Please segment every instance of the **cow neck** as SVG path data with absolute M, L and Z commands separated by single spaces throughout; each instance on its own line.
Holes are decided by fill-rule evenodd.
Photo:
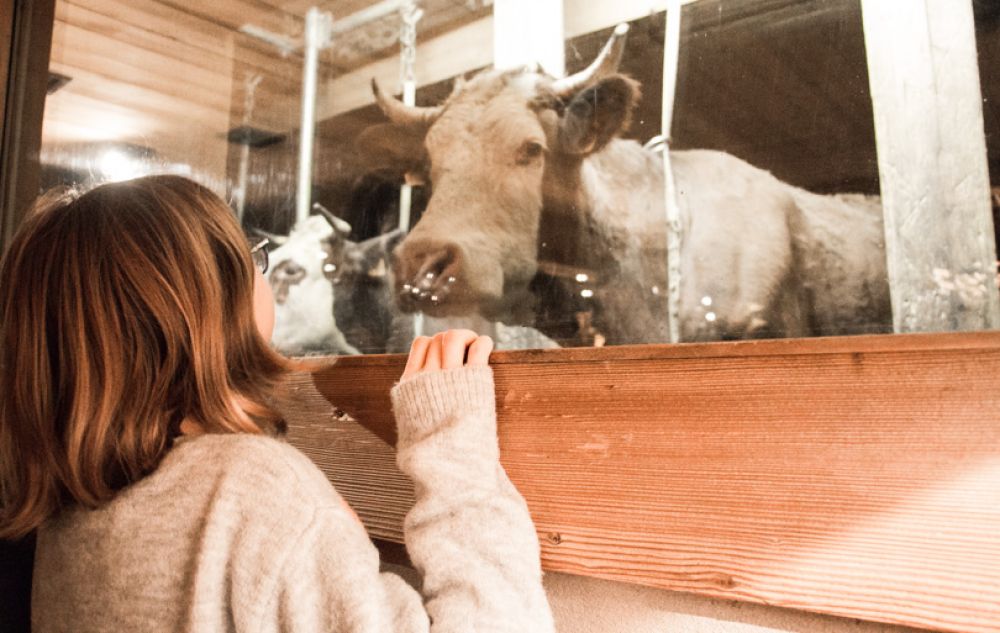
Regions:
M 580 157 L 560 156 L 547 164 L 543 187 L 543 207 L 540 219 L 538 252 L 540 261 L 587 270 L 600 270 L 615 260 L 605 235 L 595 217 L 592 192 L 588 191 L 582 170 L 585 159 Z

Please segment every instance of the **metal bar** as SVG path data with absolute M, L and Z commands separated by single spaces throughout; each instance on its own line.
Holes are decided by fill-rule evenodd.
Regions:
M 329 13 L 321 12 L 317 7 L 311 7 L 306 14 L 300 134 L 296 206 L 296 222 L 302 222 L 309 216 L 311 207 L 313 154 L 315 127 L 315 111 L 318 76 L 318 53 L 329 44 L 331 33 L 332 17 Z
M 242 222 L 244 216 L 247 196 L 249 174 L 250 142 L 242 142 L 240 150 L 238 177 L 235 200 L 238 219 Z M 258 74 L 254 74 L 247 77 L 244 83 L 244 107 L 242 119 L 243 124 L 247 129 L 251 124 L 252 114 L 255 103 L 255 93 L 258 86 L 264 77 Z
M 665 143 L 662 151 L 664 174 L 664 189 L 667 232 L 667 264 L 668 276 L 667 285 L 668 323 L 669 339 L 672 344 L 680 341 L 680 301 L 681 265 L 680 250 L 682 241 L 680 211 L 675 181 L 670 158 L 670 142 L 678 71 L 681 16 L 681 0 L 671 0 L 666 12 L 666 25 L 663 67 L 662 114 L 661 130 Z
M 399 5 L 399 12 L 401 21 L 400 34 L 400 82 L 402 89 L 402 100 L 405 105 L 414 106 L 417 83 L 415 71 L 416 57 L 416 27 L 423 13 L 418 7 L 415 0 L 407 0 Z M 398 227 L 405 232 L 411 229 L 412 185 L 405 181 L 400 190 Z M 414 314 L 413 325 L 413 337 L 422 336 L 425 330 L 425 318 L 422 312 Z

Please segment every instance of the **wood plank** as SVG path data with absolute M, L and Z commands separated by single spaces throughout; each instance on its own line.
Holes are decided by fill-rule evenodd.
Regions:
M 52 62 L 69 71 L 70 76 L 75 76 L 73 71 L 83 71 L 92 76 L 100 76 L 117 83 L 126 84 L 169 97 L 173 101 L 179 100 L 207 110 L 228 112 L 231 79 L 231 59 L 223 59 L 219 65 L 211 69 L 185 62 L 177 56 L 136 47 L 124 41 L 57 20 L 54 24 Z M 114 98 L 113 92 L 108 98 Z
M 497 353 L 495 360 L 501 453 L 506 470 L 527 499 L 541 539 L 545 569 L 864 619 L 966 633 L 1000 632 L 1000 426 L 1000 333 L 988 333 L 645 346 L 617 349 Z M 320 464 L 377 537 L 397 541 L 413 490 L 394 467 L 387 391 L 402 371 L 403 356 L 341 359 L 311 377 L 300 376 L 290 385 L 290 439 Z
M 60 4 L 70 5 L 104 17 L 113 24 L 118 24 L 118 31 L 127 42 L 135 34 L 139 39 L 154 38 L 165 38 L 175 42 L 182 49 L 200 51 L 204 58 L 237 59 L 243 63 L 257 67 L 261 72 L 277 75 L 298 83 L 301 71 L 301 58 L 295 56 L 283 57 L 270 46 L 255 39 L 235 32 L 216 23 L 164 4 L 156 0 L 64 0 Z M 73 21 L 79 26 L 90 26 L 86 21 Z
M 157 0 L 61 0 L 63 2 L 87 9 L 113 19 L 121 23 L 123 27 L 129 27 L 160 34 L 175 40 L 180 44 L 194 47 L 219 56 L 231 56 L 233 32 L 223 26 L 167 5 Z
M 456 76 L 473 69 L 487 66 L 492 63 L 493 17 L 486 17 L 427 41 L 418 40 L 418 54 L 415 66 L 418 85 L 426 85 Z M 357 70 L 342 75 L 320 87 L 317 99 L 317 119 L 322 120 L 374 103 L 370 81 L 375 77 L 388 91 L 398 90 L 399 74 L 399 56 L 391 56 L 364 66 Z
M 68 101 L 75 95 L 85 96 L 93 100 L 122 106 L 143 114 L 160 117 L 167 121 L 172 120 L 180 124 L 185 120 L 216 129 L 221 134 L 228 130 L 228 108 L 211 107 L 187 99 L 182 95 L 166 95 L 154 89 L 133 84 L 96 74 L 87 69 L 53 61 L 50 67 L 57 72 L 71 76 L 75 80 L 54 96 Z
M 249 76 L 258 74 L 258 68 L 241 64 L 217 75 L 175 61 L 171 71 L 169 58 L 146 54 L 127 55 L 129 48 L 110 39 L 92 36 L 88 33 L 57 21 L 58 38 L 51 64 L 53 70 L 71 76 L 74 80 L 55 96 L 62 104 L 80 94 L 134 110 L 130 119 L 161 117 L 168 126 L 172 120 L 179 134 L 192 122 L 198 122 L 213 129 L 215 134 L 224 134 L 243 117 L 242 94 L 244 80 Z M 283 130 L 296 124 L 297 85 L 266 73 L 258 87 L 253 123 L 266 129 Z M 115 60 L 105 61 L 104 55 L 123 48 L 127 54 Z M 188 77 L 198 73 L 199 79 L 188 82 Z M 73 104 L 65 104 L 64 109 L 73 109 Z
M 211 2 L 190 2 L 186 0 L 157 0 L 162 4 L 195 17 L 217 24 L 231 31 L 237 31 L 246 24 L 252 24 L 268 31 L 294 39 L 301 36 L 304 22 L 301 17 L 278 9 L 261 0 L 215 0 Z
M 1000 301 L 994 285 L 996 253 L 989 196 L 989 178 L 972 3 L 946 0 L 915 0 L 904 4 L 890 0 L 862 0 L 862 5 L 875 125 L 886 232 L 886 249 L 895 332 L 993 329 L 1000 326 Z
M 216 72 L 223 72 L 229 65 L 228 59 L 232 57 L 232 46 L 224 42 L 221 50 L 211 50 L 182 41 L 168 33 L 161 33 L 142 26 L 128 23 L 85 6 L 78 5 L 70 1 L 58 2 L 56 9 L 56 20 L 70 26 L 127 46 L 132 50 L 148 50 L 161 56 L 177 60 L 187 66 L 193 66 Z M 91 6 L 101 6 L 95 2 Z
M 424 86 L 493 64 L 493 16 L 487 16 L 426 40 L 419 40 L 417 71 L 418 86 Z M 398 60 L 395 55 L 371 63 L 338 77 L 320 91 L 317 106 L 317 117 L 321 120 L 374 103 L 370 83 L 372 78 L 378 79 L 384 87 L 390 90 L 398 90 Z M 618 2 L 589 2 L 585 0 L 566 0 L 564 9 L 565 19 L 565 38 L 572 38 L 626 21 L 643 17 L 652 12 L 665 10 L 668 0 L 625 0 Z M 683 0 L 683 5 L 693 0 Z

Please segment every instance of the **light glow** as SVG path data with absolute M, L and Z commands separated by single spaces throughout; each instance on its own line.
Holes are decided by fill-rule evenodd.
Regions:
M 139 162 L 124 152 L 118 149 L 108 149 L 102 154 L 98 160 L 98 168 L 106 181 L 113 182 L 118 182 L 135 178 L 143 174 L 143 167 Z

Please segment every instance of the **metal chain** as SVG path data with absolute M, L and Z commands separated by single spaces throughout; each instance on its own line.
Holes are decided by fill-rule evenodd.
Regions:
M 416 44 L 417 24 L 423 14 L 423 10 L 419 9 L 415 0 L 410 0 L 400 5 L 401 26 L 400 31 L 401 61 L 400 70 L 400 84 L 404 86 L 409 82 L 415 82 Z

